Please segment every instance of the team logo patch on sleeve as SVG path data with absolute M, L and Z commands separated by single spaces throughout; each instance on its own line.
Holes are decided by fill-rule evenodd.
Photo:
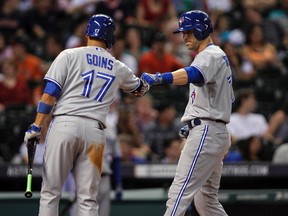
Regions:
M 191 95 L 191 103 L 193 104 L 195 100 L 196 96 L 196 94 L 195 89 L 194 89 Z

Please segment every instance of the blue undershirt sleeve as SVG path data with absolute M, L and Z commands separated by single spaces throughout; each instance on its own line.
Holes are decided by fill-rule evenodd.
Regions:
M 46 84 L 45 88 L 43 92 L 48 94 L 57 98 L 59 97 L 61 90 L 59 86 L 53 82 L 51 81 L 47 81 Z
M 191 66 L 183 68 L 186 70 L 188 77 L 188 82 L 191 83 L 198 85 L 203 85 L 204 83 L 204 78 L 202 74 L 196 67 Z

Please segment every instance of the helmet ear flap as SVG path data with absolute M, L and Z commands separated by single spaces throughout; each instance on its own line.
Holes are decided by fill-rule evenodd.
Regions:
M 195 25 L 194 31 L 194 35 L 196 39 L 200 41 L 203 40 L 208 37 L 210 33 L 207 29 L 207 28 L 204 23 L 199 23 Z
M 105 40 L 108 48 L 110 48 L 114 45 L 115 41 L 114 29 L 112 28 L 106 28 L 105 35 L 106 40 L 105 38 Z

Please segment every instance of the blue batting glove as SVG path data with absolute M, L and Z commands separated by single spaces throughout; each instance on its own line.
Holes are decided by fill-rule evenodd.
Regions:
M 36 138 L 39 139 L 40 137 L 41 131 L 41 127 L 38 127 L 33 124 L 29 127 L 29 129 L 25 132 L 24 143 L 26 143 L 27 144 L 29 140 L 34 139 L 32 138 Z
M 190 130 L 188 126 L 189 125 L 186 125 L 182 127 L 179 132 L 179 136 L 183 138 L 187 138 L 189 136 L 189 132 Z
M 141 76 L 141 78 L 142 80 L 150 85 L 157 85 L 162 84 L 162 80 L 163 81 L 161 73 L 157 72 L 156 74 L 152 74 L 144 72 Z

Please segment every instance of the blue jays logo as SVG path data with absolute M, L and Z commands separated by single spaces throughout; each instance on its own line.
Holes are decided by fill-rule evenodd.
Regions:
M 196 94 L 195 89 L 194 89 L 191 95 L 191 103 L 193 104 L 195 100 L 196 96 Z
M 184 21 L 184 17 L 181 17 L 179 20 L 179 24 L 181 25 L 185 20 Z

